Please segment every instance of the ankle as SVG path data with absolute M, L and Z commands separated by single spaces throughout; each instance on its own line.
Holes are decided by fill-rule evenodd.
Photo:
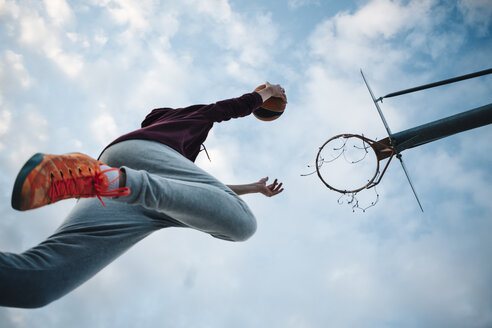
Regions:
M 124 169 L 120 169 L 119 186 L 119 188 L 122 188 L 126 186 L 126 173 Z

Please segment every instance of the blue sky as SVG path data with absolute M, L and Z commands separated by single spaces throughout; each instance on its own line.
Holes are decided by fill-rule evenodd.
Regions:
M 154 1 L 120 0 L 64 1 L 0 1 L 0 250 L 19 253 L 39 243 L 56 229 L 75 202 L 70 200 L 23 214 L 10 209 L 10 192 L 19 167 L 35 152 L 58 153 L 77 151 L 96 156 L 111 140 L 135 128 L 152 108 L 213 102 L 247 93 L 266 80 L 284 85 L 290 102 L 283 117 L 267 124 L 250 117 L 215 125 L 206 143 L 212 162 L 201 154 L 196 163 L 227 184 L 254 182 L 264 176 L 281 179 L 287 190 L 272 200 L 256 195 L 244 196 L 258 219 L 258 233 L 245 243 L 227 243 L 192 230 L 168 229 L 149 236 L 85 284 L 63 298 L 43 308 L 34 310 L 0 308 L 1 327 L 295 327 L 486 327 L 492 325 L 492 266 L 490 260 L 492 224 L 491 181 L 492 130 L 485 126 L 402 153 L 426 212 L 421 214 L 398 162 L 392 163 L 379 187 L 380 203 L 363 213 L 337 203 L 338 195 L 328 190 L 315 176 L 303 177 L 322 143 L 337 133 L 361 133 L 373 139 L 387 136 L 359 74 L 362 67 L 376 95 L 492 67 L 492 6 L 488 0 L 328 1 L 293 0 L 287 1 Z M 488 76 L 385 101 L 382 108 L 394 132 L 490 103 L 492 91 L 492 76 Z

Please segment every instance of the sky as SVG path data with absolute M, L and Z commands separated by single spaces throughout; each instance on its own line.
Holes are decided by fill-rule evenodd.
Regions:
M 275 122 L 261 122 L 252 116 L 215 125 L 206 142 L 211 161 L 202 153 L 196 163 L 226 184 L 250 183 L 266 176 L 284 182 L 285 191 L 272 199 L 255 194 L 243 196 L 258 220 L 257 234 L 245 242 L 229 243 L 190 229 L 165 229 L 147 237 L 76 290 L 41 309 L 0 308 L 0 327 L 272 327 L 295 328 L 340 327 L 492 327 L 492 210 L 491 193 L 492 173 L 492 130 L 490 125 L 404 151 L 402 155 L 425 211 L 421 212 L 398 162 L 392 162 L 378 188 L 379 202 L 365 211 L 355 210 L 313 175 L 301 176 L 312 171 L 318 149 L 329 138 L 340 133 L 358 133 L 377 140 L 387 136 L 359 72 L 362 68 L 377 97 L 398 90 L 492 67 L 492 3 L 488 0 L 392 0 L 339 1 L 303 0 L 269 1 L 197 0 L 167 1 L 140 0 L 40 1 L 0 1 L 0 251 L 20 253 L 40 243 L 58 227 L 76 202 L 70 199 L 33 211 L 19 213 L 10 207 L 11 190 L 18 171 L 33 153 L 82 152 L 95 157 L 111 140 L 138 127 L 151 108 L 211 103 L 250 92 L 266 81 L 283 85 L 289 101 L 285 113 Z M 383 101 L 382 108 L 393 133 L 491 103 L 492 76 L 487 76 Z M 360 194 L 361 200 L 375 198 L 373 190 Z

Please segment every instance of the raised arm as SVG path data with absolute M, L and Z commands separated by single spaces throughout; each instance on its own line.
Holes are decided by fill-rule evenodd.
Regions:
M 262 105 L 262 103 L 271 97 L 277 97 L 281 98 L 285 101 L 287 101 L 284 89 L 279 85 L 273 85 L 267 82 L 265 84 L 265 88 L 259 91 L 245 94 L 240 97 L 223 100 L 207 106 L 203 107 L 202 112 L 208 119 L 215 122 L 219 122 L 235 118 L 246 116 L 250 114 Z
M 266 184 L 268 177 L 265 177 L 256 182 L 248 184 L 236 185 L 228 185 L 228 187 L 238 195 L 242 195 L 252 193 L 261 193 L 267 197 L 271 197 L 276 195 L 280 193 L 285 189 L 282 187 L 282 183 L 278 183 L 276 178 L 273 183 L 269 185 Z

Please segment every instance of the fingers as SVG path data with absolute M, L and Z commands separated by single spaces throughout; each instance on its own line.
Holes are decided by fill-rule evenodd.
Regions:
M 275 179 L 273 183 L 267 186 L 267 188 L 271 190 L 273 188 L 277 185 L 277 179 Z
M 281 183 L 279 184 L 277 179 L 275 179 L 273 183 L 268 186 L 267 185 L 268 192 L 269 190 L 268 196 L 271 197 L 276 195 L 280 193 L 285 189 L 283 188 L 282 187 L 283 183 Z
M 269 194 L 268 193 L 268 197 L 271 197 L 276 195 L 280 193 L 285 189 L 283 188 L 279 189 L 271 190 Z
M 285 103 L 289 102 L 287 100 L 287 97 L 285 93 L 285 89 L 280 96 L 280 97 Z
M 281 86 L 277 84 L 278 85 L 271 85 L 272 90 L 273 92 L 273 96 L 278 97 L 285 97 L 285 89 L 281 87 Z
M 257 182 L 258 192 L 259 192 L 268 197 L 271 197 L 276 195 L 280 193 L 285 189 L 283 187 L 283 183 L 279 183 L 277 178 L 271 184 L 267 185 L 266 181 L 270 178 L 266 177 L 261 179 Z
M 274 196 L 282 192 L 284 190 L 282 187 L 282 189 L 272 192 L 272 195 L 270 196 Z
M 270 88 L 272 92 L 272 96 L 280 98 L 287 103 L 287 98 L 285 93 L 285 89 L 278 84 L 273 85 L 268 82 L 265 82 L 265 84 L 266 88 Z

